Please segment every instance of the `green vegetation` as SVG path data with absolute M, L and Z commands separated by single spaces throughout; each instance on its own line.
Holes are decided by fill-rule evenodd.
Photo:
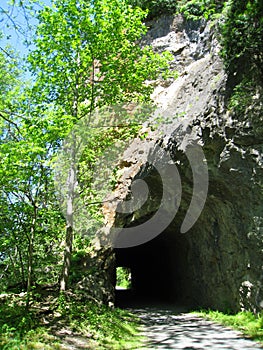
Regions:
M 178 12 L 184 14 L 184 15 L 187 19 L 194 20 L 206 19 L 206 20 L 215 18 L 217 14 L 221 13 L 225 2 L 224 1 L 216 0 L 194 0 L 188 1 L 184 0 L 180 0 L 178 1 L 177 10 Z
M 131 272 L 129 268 L 122 267 L 118 267 L 116 270 L 116 285 L 123 288 L 127 289 L 131 288 Z
M 163 14 L 174 14 L 176 10 L 177 6 L 177 1 L 175 0 L 128 0 L 128 3 L 132 5 L 134 7 L 139 7 L 143 9 L 143 10 L 147 10 L 148 14 L 147 18 L 150 19 L 154 18 Z
M 146 79 L 155 79 L 168 68 L 169 54 L 158 55 L 154 53 L 150 46 L 140 47 L 137 42 L 147 30 L 142 21 L 145 16 L 145 12 L 138 8 L 133 9 L 123 0 L 96 0 L 89 2 L 82 0 L 53 0 L 53 7 L 47 7 L 38 14 L 39 23 L 34 43 L 36 48 L 29 56 L 30 69 L 36 77 L 34 92 L 35 104 L 41 102 L 42 109 L 53 105 L 52 122 L 55 118 L 59 123 L 59 133 L 58 137 L 63 138 L 66 132 L 71 131 L 74 124 L 85 117 L 87 129 L 93 118 L 92 113 L 98 108 L 115 104 L 147 101 L 153 88 L 145 83 Z M 64 241 L 64 259 L 60 284 L 63 291 L 67 288 L 69 275 L 71 254 L 73 248 L 74 200 L 78 195 L 75 190 L 79 181 L 78 174 L 79 170 L 74 161 L 77 147 L 74 140 L 68 152 L 68 157 L 70 180 L 64 180 L 69 185 L 64 194 L 66 206 L 65 212 L 72 214 L 66 216 L 66 229 Z M 105 148 L 105 128 L 101 128 L 101 137 L 93 137 L 91 128 L 89 138 L 95 141 L 89 148 L 87 159 L 92 159 L 92 150 L 96 151 L 96 160 Z M 115 141 L 121 138 L 121 132 L 117 132 Z M 90 188 L 91 184 L 85 181 L 85 188 Z
M 192 1 L 179 0 L 177 6 L 177 11 L 183 14 L 187 19 L 192 20 L 208 19 L 212 20 L 220 18 L 218 29 L 218 37 L 222 46 L 221 55 L 224 61 L 226 69 L 229 74 L 230 103 L 229 107 L 238 115 L 244 114 L 248 105 L 254 105 L 252 97 L 256 95 L 255 86 L 263 86 L 263 44 L 262 40 L 263 34 L 263 4 L 261 0 L 252 1 L 248 0 L 236 1 L 230 0 L 226 1 L 210 0 L 190 0 Z
M 105 106 L 149 103 L 153 86 L 147 82 L 167 77 L 171 53 L 156 54 L 150 46 L 141 47 L 140 40 L 147 31 L 144 21 L 166 13 L 171 14 L 180 12 L 190 20 L 213 19 L 221 13 L 222 53 L 226 67 L 233 80 L 229 100 L 229 108 L 241 117 L 245 113 L 247 106 L 257 103 L 254 85 L 263 83 L 263 5 L 261 0 L 224 1 L 210 0 L 173 1 L 169 0 L 54 0 L 52 6 L 40 6 L 36 9 L 37 0 L 13 0 L 10 6 L 17 6 L 17 13 L 25 17 L 25 23 L 37 23 L 34 31 L 32 26 L 23 28 L 18 25 L 18 18 L 10 18 L 9 14 L 0 7 L 0 12 L 6 23 L 22 34 L 30 29 L 34 38 L 28 58 L 22 62 L 11 47 L 1 47 L 0 56 L 0 271 L 0 292 L 8 294 L 8 301 L 1 301 L 0 315 L 1 349 L 59 349 L 60 339 L 55 334 L 54 325 L 64 325 L 74 333 L 87 337 L 95 348 L 123 349 L 131 347 L 138 348 L 136 335 L 137 321 L 127 313 L 90 303 L 85 303 L 77 298 L 70 299 L 51 292 L 44 303 L 39 292 L 44 285 L 63 292 L 81 279 L 81 273 L 70 271 L 71 261 L 76 267 L 83 257 L 90 252 L 91 239 L 96 231 L 96 226 L 73 227 L 75 197 L 83 199 L 88 212 L 98 223 L 101 218 L 101 198 L 92 186 L 94 171 L 98 160 L 112 145 L 132 139 L 140 134 L 140 122 L 134 120 L 129 113 L 123 114 L 117 125 L 110 123 L 94 112 Z M 66 189 L 67 214 L 73 208 L 73 213 L 64 217 L 61 212 L 53 169 L 59 157 L 63 142 L 68 134 L 82 119 L 89 127 L 86 145 L 77 167 L 73 164 L 66 175 L 73 174 L 72 181 Z M 262 337 L 262 316 L 255 317 L 249 313 L 226 317 L 230 322 L 250 325 L 249 335 Z M 118 285 L 130 287 L 129 270 L 122 269 L 117 274 Z M 107 180 L 109 186 L 114 187 L 119 176 L 114 168 Z M 24 80 L 27 69 L 32 74 L 32 81 Z M 72 146 L 69 150 L 69 159 L 75 155 L 76 149 Z M 12 294 L 24 292 L 23 297 Z
M 240 1 L 227 1 L 225 19 L 222 28 L 222 34 L 223 56 L 227 67 L 230 72 L 240 75 L 242 79 L 244 76 L 252 78 L 263 84 L 263 45 L 262 41 L 263 33 L 263 3 L 259 0 L 252 1 L 248 0 L 244 0 Z
M 139 8 L 132 8 L 123 0 L 66 0 L 53 0 L 51 6 L 40 6 L 36 9 L 37 0 L 11 1 L 10 14 L 17 5 L 17 12 L 26 16 L 25 21 L 38 23 L 31 34 L 34 39 L 27 59 L 22 61 L 10 48 L 1 47 L 0 56 L 0 186 L 0 293 L 6 293 L 8 301 L 2 301 L 6 296 L 1 294 L 0 324 L 1 332 L 0 349 L 59 349 L 60 340 L 54 327 L 64 326 L 72 332 L 88 339 L 94 348 L 122 349 L 139 347 L 135 334 L 137 330 L 137 321 L 127 313 L 90 303 L 85 303 L 71 294 L 69 299 L 65 294 L 58 295 L 58 290 L 66 291 L 84 276 L 70 270 L 71 260 L 75 268 L 84 254 L 91 254 L 91 240 L 95 227 L 73 225 L 73 216 L 78 209 L 75 205 L 75 197 L 85 199 L 85 209 L 98 221 L 101 217 L 101 199 L 91 186 L 98 159 L 116 143 L 122 143 L 137 136 L 141 127 L 142 118 L 134 118 L 128 107 L 120 112 L 112 109 L 109 120 L 104 113 L 95 113 L 103 107 L 115 105 L 129 106 L 133 104 L 149 102 L 153 86 L 145 82 L 166 76 L 171 56 L 169 53 L 155 54 L 150 46 L 142 47 L 138 43 L 148 28 L 142 23 L 147 13 Z M 73 172 L 72 182 L 65 182 L 68 186 L 62 199 L 68 204 L 63 218 L 53 169 L 58 160 L 65 138 L 80 121 L 86 123 L 84 129 L 87 141 L 78 164 L 73 164 L 66 174 L 68 180 Z M 13 27 L 21 35 L 30 27 L 18 29 L 18 18 L 10 18 L 8 13 L 0 7 L 0 11 L 8 25 Z M 105 185 L 114 186 L 118 175 L 113 171 L 106 180 Z M 29 70 L 33 81 L 25 81 L 25 70 Z M 73 143 L 69 150 L 69 159 L 76 153 Z M 97 272 L 93 265 L 86 268 L 91 275 Z M 47 300 L 42 300 L 42 290 L 46 290 Z M 74 210 L 69 214 L 69 208 Z
M 224 5 L 225 1 L 217 0 L 190 0 L 192 1 L 184 0 L 128 0 L 128 3 L 134 7 L 138 6 L 144 10 L 148 11 L 147 18 L 148 20 L 152 19 L 164 14 L 169 14 L 182 13 L 188 19 L 198 20 L 203 19 L 209 19 L 215 15 L 221 12 Z
M 147 29 L 143 22 L 147 13 L 134 5 L 147 6 L 145 1 L 133 3 L 133 8 L 124 1 L 70 1 L 54 0 L 54 7 L 45 7 L 38 12 L 39 23 L 34 34 L 34 47 L 25 63 L 34 76 L 34 82 L 25 82 L 19 62 L 12 50 L 6 48 L 0 52 L 1 65 L 0 70 L 1 91 L 0 96 L 0 153 L 1 157 L 0 170 L 1 237 L 0 287 L 3 291 L 9 288 L 15 291 L 26 290 L 30 292 L 34 285 L 44 283 L 58 283 L 60 277 L 69 275 L 71 252 L 86 247 L 89 242 L 82 232 L 75 231 L 73 240 L 72 218 L 63 218 L 56 197 L 52 168 L 65 137 L 79 120 L 93 116 L 92 112 L 103 105 L 148 101 L 153 87 L 145 82 L 166 75 L 170 54 L 156 55 L 150 47 L 139 47 L 138 42 Z M 146 2 L 157 14 L 159 8 L 166 12 L 174 11 L 176 2 L 177 11 L 182 11 L 187 17 L 200 18 L 209 16 L 221 11 L 224 19 L 221 23 L 223 48 L 222 52 L 227 68 L 238 80 L 231 93 L 230 107 L 241 116 L 247 105 L 255 101 L 253 82 L 262 82 L 262 1 L 242 1 L 239 5 L 231 1 L 202 0 L 188 1 L 164 1 Z M 89 212 L 98 221 L 101 217 L 99 201 L 91 186 L 94 167 L 99 157 L 117 141 L 124 141 L 137 136 L 140 128 L 139 123 L 129 128 L 122 126 L 96 128 L 90 131 L 86 149 L 75 172 L 75 182 L 79 183 L 78 193 L 71 193 L 72 197 L 80 195 L 84 198 Z M 114 186 L 118 174 L 113 172 L 109 177 L 109 185 Z M 87 226 L 91 237 L 97 228 Z M 63 246 L 70 255 L 65 254 L 62 267 Z M 67 281 L 62 278 L 62 289 L 66 289 Z M 248 68 L 244 74 L 243 67 L 244 60 Z M 28 2 L 22 1 L 22 11 Z M 29 1 L 30 6 L 36 1 Z M 129 117 L 124 120 L 129 123 Z
M 113 310 L 105 306 L 100 306 L 90 302 L 81 302 L 75 299 L 73 295 L 56 297 L 53 296 L 52 303 L 42 303 L 35 301 L 34 306 L 29 313 L 25 311 L 25 299 L 9 295 L 9 301 L 1 303 L 0 316 L 0 349 L 7 350 L 50 349 L 61 349 L 63 338 L 59 338 L 59 331 L 65 328 L 70 337 L 85 341 L 85 344 L 95 349 L 123 349 L 140 348 L 142 340 L 138 335 L 138 330 L 139 324 L 137 319 L 126 311 L 117 309 Z
M 255 1 L 243 0 L 238 2 L 232 1 L 227 1 L 224 11 L 224 19 L 221 25 L 220 29 L 222 33 L 221 38 L 222 49 L 221 54 L 224 60 L 225 66 L 229 76 L 228 82 L 229 92 L 229 109 L 235 114 L 237 118 L 246 119 L 252 121 L 255 126 L 255 133 L 259 134 L 262 130 L 261 122 L 254 116 L 262 114 L 262 105 L 260 101 L 262 92 L 263 82 L 263 45 L 262 41 L 263 33 L 263 2 L 258 0 Z
M 194 313 L 211 320 L 212 320 L 224 325 L 232 327 L 240 331 L 251 338 L 259 341 L 263 343 L 263 313 L 258 314 L 256 315 L 251 312 L 240 312 L 234 315 L 229 314 L 225 314 L 221 312 L 217 311 L 205 310 L 200 311 L 202 312 Z
M 1 161 L 0 165 L 1 185 L 0 199 L 1 209 L 1 254 L 0 269 L 1 275 L 0 290 L 11 289 L 17 292 L 27 290 L 29 296 L 35 285 L 46 283 L 54 284 L 60 281 L 61 289 L 65 290 L 68 286 L 71 255 L 74 250 L 86 248 L 95 229 L 85 226 L 86 230 L 73 228 L 74 213 L 63 218 L 56 194 L 53 168 L 57 161 L 63 140 L 77 122 L 84 120 L 88 131 L 86 148 L 78 165 L 66 170 L 74 172 L 74 179 L 64 193 L 64 199 L 68 206 L 74 208 L 74 198 L 81 196 L 85 199 L 85 208 L 97 219 L 101 218 L 99 201 L 92 187 L 94 166 L 104 151 L 115 143 L 134 138 L 140 129 L 139 123 L 130 126 L 130 118 L 127 113 L 113 126 L 98 113 L 95 121 L 93 111 L 107 105 L 150 101 L 149 97 L 153 87 L 145 83 L 146 79 L 155 79 L 167 71 L 170 55 L 166 53 L 162 55 L 155 54 L 151 47 L 139 47 L 138 41 L 148 28 L 142 23 L 146 13 L 139 8 L 133 9 L 127 5 L 125 1 L 74 1 L 54 0 L 51 7 L 46 6 L 38 12 L 38 25 L 34 34 L 34 48 L 24 63 L 34 76 L 34 82 L 25 82 L 18 68 L 18 60 L 11 60 L 6 50 L 1 51 L 0 81 L 2 85 L 0 96 L 0 149 Z M 114 173 L 106 179 L 112 187 L 116 181 Z M 22 12 L 28 1 L 22 1 Z M 69 153 L 74 155 L 75 150 L 72 146 Z M 89 205 L 94 202 L 99 204 Z

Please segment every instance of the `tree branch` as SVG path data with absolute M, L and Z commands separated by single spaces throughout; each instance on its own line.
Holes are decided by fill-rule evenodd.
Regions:
M 12 124 L 16 129 L 21 136 L 22 134 L 17 124 L 8 118 L 4 116 L 2 112 L 0 112 L 0 117 L 10 124 Z
M 3 52 L 4 52 L 5 55 L 12 59 L 15 58 L 9 54 L 6 50 L 1 47 L 0 46 L 0 50 Z

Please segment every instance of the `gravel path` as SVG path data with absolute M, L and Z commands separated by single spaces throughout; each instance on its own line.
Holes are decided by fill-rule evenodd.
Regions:
M 142 331 L 143 335 L 147 337 L 148 341 L 142 349 L 206 349 L 215 350 L 220 349 L 239 350 L 262 349 L 263 347 L 258 343 L 245 338 L 241 333 L 209 321 L 203 319 L 193 314 L 185 313 L 178 314 L 170 310 L 160 310 L 151 308 L 131 309 L 130 311 L 138 315 L 142 321 L 143 325 Z

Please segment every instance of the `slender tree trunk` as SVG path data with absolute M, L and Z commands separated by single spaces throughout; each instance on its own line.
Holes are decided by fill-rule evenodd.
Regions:
M 72 248 L 73 240 L 73 227 L 69 225 L 66 229 L 66 242 L 64 253 L 64 258 L 62 270 L 62 274 L 60 284 L 60 291 L 64 291 L 67 289 L 68 285 L 69 276 L 71 261 Z
M 33 233 L 31 232 L 29 240 L 28 251 L 28 267 L 27 286 L 27 293 L 26 310 L 29 310 L 30 296 L 32 286 L 32 282 L 33 264 L 33 242 L 34 236 L 33 238 Z
M 17 248 L 19 257 L 20 265 L 21 274 L 23 289 L 27 288 L 26 287 L 26 281 L 25 276 L 24 263 L 22 258 L 22 254 L 20 249 L 19 248 L 18 246 Z
M 68 171 L 67 186 L 67 191 L 66 214 L 66 224 L 67 222 L 66 231 L 64 257 L 61 277 L 60 284 L 60 290 L 61 292 L 65 291 L 68 287 L 69 275 L 70 271 L 72 250 L 73 242 L 73 225 L 74 205 L 75 191 L 77 183 L 77 171 L 75 162 L 76 150 L 76 140 L 73 132 L 71 136 L 72 138 L 69 151 L 69 158 L 70 166 Z
M 16 267 L 15 263 L 11 254 L 9 253 L 8 255 L 10 260 L 13 267 L 13 270 L 16 271 Z
M 94 105 L 95 89 L 95 60 L 93 56 L 92 61 L 92 65 L 91 82 L 91 90 L 90 107 L 88 123 L 90 123 L 92 115 L 92 113 L 94 109 Z
M 30 233 L 28 245 L 28 269 L 27 274 L 28 272 L 27 281 L 27 291 L 26 310 L 30 309 L 29 308 L 30 299 L 31 293 L 32 284 L 33 268 L 33 251 L 34 243 L 35 229 L 37 214 L 37 208 L 33 203 L 34 207 L 34 215 L 31 228 L 30 231 Z

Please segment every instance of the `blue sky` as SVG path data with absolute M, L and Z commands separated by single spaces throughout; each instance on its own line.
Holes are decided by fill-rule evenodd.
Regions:
M 8 15 L 0 15 L 0 29 L 4 34 L 4 38 L 0 39 L 0 45 L 3 49 L 6 45 L 10 45 L 15 48 L 15 50 L 21 54 L 21 57 L 27 53 L 27 49 L 24 43 L 25 39 L 22 34 L 21 34 L 13 28 L 12 21 L 13 21 L 22 29 L 27 32 L 29 38 L 31 33 L 27 30 L 28 26 L 22 11 L 21 8 L 12 7 L 8 6 L 9 0 L 1 0 L 0 7 L 6 11 L 7 11 Z M 48 6 L 51 4 L 51 0 L 40 0 L 41 3 Z M 38 5 L 35 6 L 36 10 L 42 8 Z M 35 21 L 31 21 L 32 24 L 37 22 Z M 27 3 L 27 0 L 24 0 L 24 3 Z M 9 37 L 9 39 L 6 38 Z

